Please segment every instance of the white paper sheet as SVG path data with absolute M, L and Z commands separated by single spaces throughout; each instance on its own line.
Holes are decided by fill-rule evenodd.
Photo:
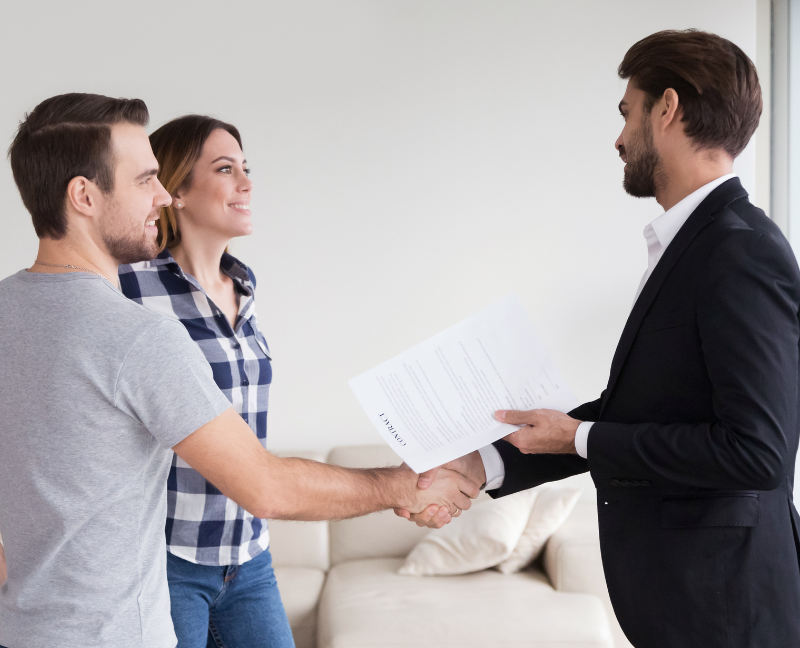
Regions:
M 487 445 L 513 432 L 518 427 L 499 423 L 494 417 L 495 410 L 548 408 L 566 412 L 580 404 L 567 385 L 516 297 L 508 296 L 484 310 L 392 359 L 353 379 L 349 383 L 361 405 L 383 438 L 414 471 L 423 472 Z

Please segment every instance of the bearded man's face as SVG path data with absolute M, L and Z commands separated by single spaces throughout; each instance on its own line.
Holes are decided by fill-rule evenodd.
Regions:
M 629 83 L 628 88 L 620 104 L 620 111 L 626 122 L 622 132 L 615 145 L 625 164 L 624 170 L 623 187 L 626 192 L 634 197 L 647 198 L 656 196 L 656 190 L 663 178 L 663 162 L 654 143 L 653 131 L 651 117 L 652 104 L 644 93 Z

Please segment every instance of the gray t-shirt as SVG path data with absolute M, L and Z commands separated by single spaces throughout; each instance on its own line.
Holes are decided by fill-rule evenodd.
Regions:
M 22 271 L 0 282 L 0 525 L 8 567 L 8 580 L 0 589 L 0 644 L 9 648 L 129 648 L 173 648 L 177 642 L 171 621 L 165 562 L 166 482 L 171 459 L 170 448 L 231 406 L 214 382 L 209 364 L 181 324 L 130 301 L 102 278 L 87 273 L 39 274 Z

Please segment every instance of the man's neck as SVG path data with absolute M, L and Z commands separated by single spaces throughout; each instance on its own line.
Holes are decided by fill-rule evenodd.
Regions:
M 60 240 L 45 238 L 39 240 L 39 247 L 36 259 L 39 263 L 33 263 L 27 271 L 37 273 L 60 273 L 84 271 L 100 275 L 107 280 L 114 286 L 118 286 L 118 263 L 98 249 L 89 250 L 81 246 L 75 245 L 67 238 Z
M 708 152 L 702 152 L 692 156 L 674 160 L 671 165 L 664 159 L 664 179 L 663 186 L 657 188 L 656 200 L 666 212 L 685 198 L 707 184 L 725 175 L 732 173 L 733 159 L 726 154 L 712 154 Z

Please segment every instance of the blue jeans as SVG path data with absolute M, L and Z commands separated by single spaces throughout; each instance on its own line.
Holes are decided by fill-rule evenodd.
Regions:
M 263 553 L 240 566 L 208 566 L 195 564 L 167 553 L 167 572 L 171 602 L 171 613 L 179 648 L 295 648 L 290 626 L 280 596 L 274 574 L 270 552 L 266 549 Z

